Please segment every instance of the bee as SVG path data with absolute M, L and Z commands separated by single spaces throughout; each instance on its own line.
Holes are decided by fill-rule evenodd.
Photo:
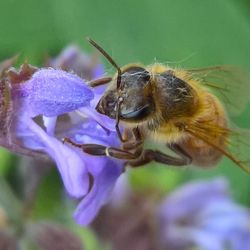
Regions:
M 236 96 L 232 98 L 227 94 L 231 91 L 235 95 L 243 86 L 240 80 L 241 73 L 229 66 L 218 66 L 201 69 L 185 70 L 171 67 L 158 63 L 147 66 L 135 63 L 120 68 L 108 54 L 93 39 L 87 38 L 89 42 L 104 55 L 113 66 L 117 69 L 117 73 L 112 77 L 104 77 L 90 82 L 91 87 L 95 87 L 103 84 L 110 83 L 96 107 L 97 112 L 116 120 L 116 129 L 121 142 L 121 148 L 106 147 L 102 145 L 92 144 L 77 144 L 66 138 L 67 141 L 92 155 L 104 155 L 125 160 L 131 166 L 135 167 L 144 165 L 152 161 L 174 166 L 185 166 L 192 164 L 201 167 L 208 167 L 215 166 L 223 156 L 227 157 L 243 170 L 250 173 L 250 171 L 238 154 L 234 154 L 233 148 L 237 149 L 241 152 L 241 147 L 233 147 L 232 137 L 240 139 L 240 133 L 234 132 L 230 127 L 230 123 L 226 109 L 221 100 L 224 98 L 227 105 L 233 105 L 230 101 L 236 99 Z M 144 145 L 146 139 L 168 147 L 175 155 L 165 153 L 159 150 L 145 149 Z M 121 122 L 124 128 L 123 134 L 118 127 Z M 223 74 L 229 77 L 224 79 Z

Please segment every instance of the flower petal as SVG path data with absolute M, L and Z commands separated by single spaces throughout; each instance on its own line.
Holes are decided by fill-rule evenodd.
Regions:
M 31 79 L 17 86 L 13 90 L 13 97 L 17 99 L 22 98 L 25 111 L 28 110 L 31 117 L 33 117 L 41 114 L 49 117 L 51 116 L 55 116 L 75 110 L 81 107 L 88 106 L 93 98 L 94 96 L 92 90 L 88 86 L 84 84 L 83 80 L 77 76 L 66 72 L 61 70 L 49 69 L 42 69 L 33 74 Z
M 68 193 L 72 196 L 78 198 L 82 197 L 88 192 L 89 186 L 89 177 L 85 163 L 76 151 L 63 143 L 54 137 L 50 136 L 40 127 L 31 119 L 26 118 L 23 122 L 23 126 L 19 126 L 18 131 L 19 137 L 22 137 L 25 146 L 34 150 L 41 150 L 45 152 L 55 161 L 62 178 L 65 187 Z
M 228 185 L 227 181 L 223 178 L 217 178 L 211 181 L 199 181 L 190 183 L 183 186 L 174 192 L 164 200 L 161 206 L 160 210 L 163 217 L 168 220 L 173 221 L 180 218 L 184 216 L 192 215 L 198 211 L 199 211 L 213 200 L 219 199 L 219 200 L 228 198 Z
M 200 225 L 208 231 L 211 231 L 218 235 L 220 235 L 224 237 L 228 237 L 233 231 L 238 230 L 244 230 L 248 229 L 250 235 L 250 212 L 245 208 L 237 204 L 230 200 L 220 200 L 222 201 L 213 202 L 207 205 L 199 215 L 197 220 L 203 223 Z
M 170 249 L 190 249 L 182 246 L 191 246 L 206 250 L 221 250 L 225 248 L 238 249 L 240 239 L 250 237 L 250 212 L 245 208 L 235 203 L 229 195 L 229 191 L 228 182 L 223 178 L 217 178 L 211 181 L 197 181 L 183 186 L 166 198 L 160 209 L 160 219 L 162 239 L 167 246 L 175 246 Z M 234 248 L 233 246 L 238 246 Z
M 106 203 L 111 196 L 111 193 L 116 182 L 118 178 L 122 172 L 122 168 L 117 165 L 117 163 L 109 159 L 106 159 L 106 165 L 102 170 L 94 179 L 94 183 L 92 189 L 80 203 L 77 208 L 75 212 L 74 216 L 77 222 L 82 225 L 88 225 L 94 218 L 99 211 L 101 207 Z

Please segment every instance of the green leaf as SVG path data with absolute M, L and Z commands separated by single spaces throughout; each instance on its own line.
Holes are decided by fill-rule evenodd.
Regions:
M 0 175 L 6 175 L 6 173 L 7 173 L 13 156 L 14 155 L 10 153 L 10 152 L 3 148 L 0 148 Z

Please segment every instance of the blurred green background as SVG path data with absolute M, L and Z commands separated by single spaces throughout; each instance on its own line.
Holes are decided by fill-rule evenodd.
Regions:
M 137 1 L 131 0 L 123 1 L 111 0 L 107 1 L 95 0 L 45 0 L 41 1 L 33 0 L 0 0 L 0 60 L 20 52 L 20 62 L 26 59 L 31 63 L 40 65 L 46 54 L 56 55 L 68 44 L 75 43 L 79 45 L 86 51 L 94 51 L 83 38 L 89 36 L 96 40 L 109 52 L 120 66 L 132 62 L 152 63 L 156 60 L 160 62 L 175 63 L 184 67 L 202 67 L 221 64 L 229 64 L 238 66 L 250 72 L 250 2 L 246 0 L 211 0 L 207 1 L 195 0 L 153 0 Z M 243 172 L 225 158 L 219 167 L 211 170 L 187 169 L 183 171 L 178 171 L 157 165 L 131 171 L 131 180 L 134 186 L 139 189 L 154 187 L 165 190 L 173 189 L 177 184 L 191 179 L 222 175 L 229 178 L 233 189 L 234 197 L 242 203 L 250 205 L 250 176 Z M 39 193 L 36 216 L 54 216 L 45 204 L 49 204 L 49 207 L 60 207 L 61 203 L 55 204 L 60 195 L 57 190 L 60 186 L 60 180 L 56 172 L 51 171 L 44 181 Z M 16 160 L 6 151 L 1 151 L 0 158 L 0 173 L 8 177 L 15 168 Z M 242 114 L 234 120 L 241 127 L 250 127 L 250 105 Z M 108 72 L 114 72 L 110 65 L 104 60 Z

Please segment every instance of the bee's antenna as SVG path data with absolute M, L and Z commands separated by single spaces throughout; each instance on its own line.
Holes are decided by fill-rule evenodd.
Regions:
M 86 37 L 86 40 L 92 45 L 102 54 L 103 54 L 104 58 L 105 56 L 107 60 L 116 68 L 118 73 L 117 80 L 117 89 L 121 88 L 120 87 L 121 81 L 121 75 L 122 73 L 120 68 L 111 57 L 103 48 L 98 45 L 95 41 L 88 37 Z

